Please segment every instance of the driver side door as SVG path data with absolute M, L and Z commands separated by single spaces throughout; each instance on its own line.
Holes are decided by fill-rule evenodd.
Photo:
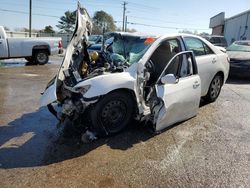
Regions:
M 190 52 L 181 52 L 177 54 L 172 58 L 163 71 L 158 80 L 155 86 L 156 94 L 159 100 L 160 100 L 159 104 L 152 109 L 152 113 L 154 114 L 154 120 L 155 130 L 159 131 L 165 128 L 178 122 L 186 120 L 196 115 L 198 111 L 199 107 L 200 100 L 201 94 L 200 78 L 197 69 L 197 65 L 193 53 L 189 51 Z

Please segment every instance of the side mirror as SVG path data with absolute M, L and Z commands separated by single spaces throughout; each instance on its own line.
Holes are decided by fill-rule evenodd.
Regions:
M 161 83 L 164 84 L 176 84 L 177 82 L 177 78 L 173 75 L 175 74 L 168 74 L 164 76 L 161 78 Z

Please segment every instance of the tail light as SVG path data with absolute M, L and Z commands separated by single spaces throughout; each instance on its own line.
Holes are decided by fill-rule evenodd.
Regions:
M 62 48 L 62 44 L 61 39 L 58 43 L 58 48 Z

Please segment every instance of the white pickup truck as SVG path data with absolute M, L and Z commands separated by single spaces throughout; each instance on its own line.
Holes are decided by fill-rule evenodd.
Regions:
M 33 64 L 38 64 L 43 65 L 47 63 L 49 59 L 49 55 L 54 55 L 60 53 L 62 48 L 61 38 L 29 38 L 8 38 L 3 26 L 0 26 L 0 59 L 20 58 L 24 58 L 28 61 Z

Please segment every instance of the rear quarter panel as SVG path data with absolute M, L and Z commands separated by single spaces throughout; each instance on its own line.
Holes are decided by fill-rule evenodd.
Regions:
M 202 86 L 201 96 L 205 96 L 207 93 L 210 86 L 210 84 L 212 80 L 217 73 L 222 72 L 224 77 L 224 84 L 226 80 L 227 80 L 229 72 L 229 68 L 228 55 L 220 50 L 215 46 L 208 41 L 201 38 L 200 39 L 205 43 L 213 50 L 214 54 L 201 56 L 200 57 L 196 57 L 198 69 L 199 74 L 201 78 L 201 88 Z M 214 63 L 212 63 L 212 59 L 214 59 L 217 61 Z

